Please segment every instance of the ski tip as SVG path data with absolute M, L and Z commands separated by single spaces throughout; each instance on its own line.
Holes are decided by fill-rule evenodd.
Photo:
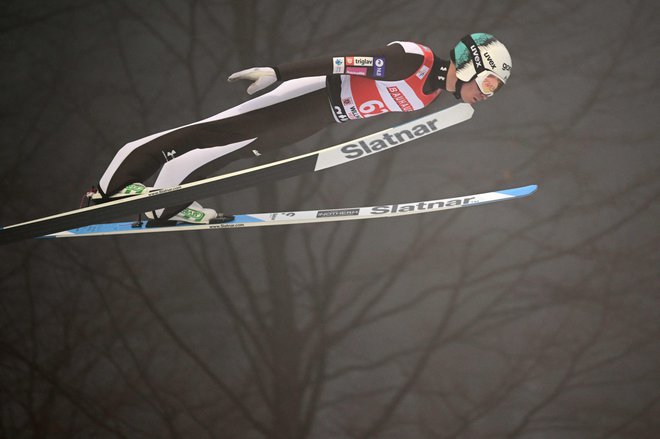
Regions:
M 474 112 L 474 107 L 471 105 L 467 103 L 462 102 L 457 104 L 456 103 L 453 107 L 449 107 L 449 109 L 453 108 L 462 112 L 468 117 L 466 118 L 471 118 Z
M 498 192 L 502 194 L 508 195 L 514 197 L 522 197 L 530 195 L 537 191 L 538 185 L 535 184 L 531 185 L 499 191 Z

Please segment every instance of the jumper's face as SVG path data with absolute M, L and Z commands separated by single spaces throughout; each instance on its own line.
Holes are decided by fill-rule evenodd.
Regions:
M 504 85 L 504 81 L 495 74 L 487 71 L 483 71 L 475 77 L 475 81 L 481 92 L 487 96 L 492 96 L 496 92 Z
M 496 75 L 487 71 L 485 71 L 480 73 L 477 77 L 462 86 L 461 91 L 461 97 L 464 102 L 473 103 L 485 100 L 494 95 L 503 86 L 504 82 Z
M 463 84 L 460 91 L 462 102 L 470 103 L 474 103 L 486 100 L 490 97 L 482 92 L 476 82 L 476 79 Z

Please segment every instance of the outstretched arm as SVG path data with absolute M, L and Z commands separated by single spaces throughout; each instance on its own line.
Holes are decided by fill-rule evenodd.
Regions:
M 326 56 L 316 58 L 285 63 L 274 67 L 259 67 L 248 69 L 232 74 L 228 80 L 232 82 L 242 79 L 253 81 L 247 91 L 252 94 L 269 86 L 278 80 L 283 81 L 304 77 L 332 75 L 346 75 L 365 76 L 375 79 L 388 81 L 403 79 L 413 74 L 420 66 L 423 56 L 418 54 L 406 53 L 399 44 L 393 44 L 384 47 L 356 52 L 354 55 Z

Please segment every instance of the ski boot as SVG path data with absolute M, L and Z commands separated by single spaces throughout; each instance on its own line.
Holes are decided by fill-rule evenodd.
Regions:
M 88 207 L 91 205 L 99 204 L 125 197 L 139 195 L 148 193 L 150 189 L 143 184 L 138 182 L 136 182 L 128 185 L 121 190 L 109 196 L 104 196 L 98 188 L 94 186 L 87 191 L 83 196 L 81 202 L 80 207 Z
M 156 218 L 153 212 L 146 212 L 145 215 L 148 219 L 146 227 L 159 227 L 176 225 L 180 223 L 197 224 L 212 224 L 228 222 L 234 220 L 234 216 L 216 212 L 214 209 L 202 207 L 198 202 L 193 202 L 192 204 L 172 217 L 167 219 Z

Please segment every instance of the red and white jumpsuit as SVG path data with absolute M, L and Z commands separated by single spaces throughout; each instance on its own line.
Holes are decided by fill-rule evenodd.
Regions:
M 206 178 L 234 160 L 260 155 L 306 138 L 332 123 L 365 118 L 393 111 L 414 111 L 429 105 L 445 87 L 445 75 L 450 62 L 436 57 L 430 49 L 420 44 L 409 42 L 393 42 L 386 47 L 358 52 L 353 55 L 330 56 L 280 65 L 274 68 L 282 84 L 272 91 L 206 119 L 129 142 L 119 150 L 101 178 L 98 186 L 102 194 L 110 195 L 135 182 L 144 182 L 157 173 L 153 186 L 160 189 Z M 177 206 L 155 212 L 158 217 L 169 218 L 187 206 Z

